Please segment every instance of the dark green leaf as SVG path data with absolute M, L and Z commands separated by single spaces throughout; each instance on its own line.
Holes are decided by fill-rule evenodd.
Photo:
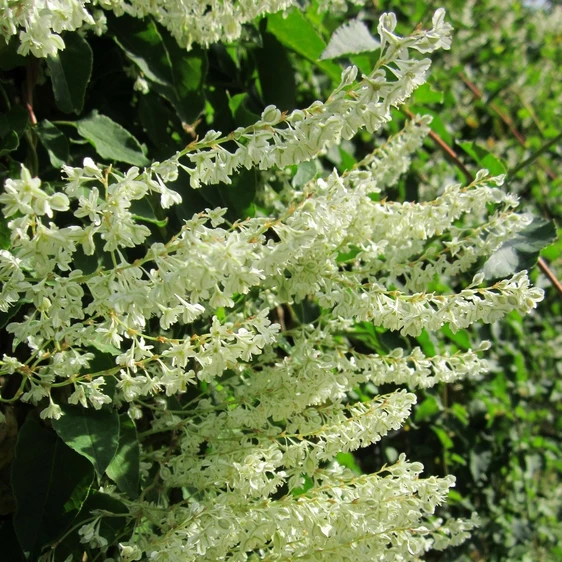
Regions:
M 419 343 L 421 348 L 426 356 L 431 357 L 436 356 L 436 351 L 434 343 L 430 334 L 427 330 L 423 329 L 422 333 L 416 337 L 417 342 Z
M 39 139 L 47 151 L 52 166 L 56 168 L 60 168 L 69 161 L 69 146 L 65 135 L 53 124 L 47 120 L 43 120 L 37 125 L 36 130 Z
M 78 133 L 92 144 L 100 156 L 105 159 L 122 162 L 138 166 L 145 166 L 149 164 L 149 160 L 145 156 L 139 143 L 136 138 L 120 125 L 109 118 L 92 111 L 91 115 L 76 122 Z
M 140 455 L 138 439 L 135 424 L 126 413 L 119 416 L 120 422 L 120 427 L 119 444 L 117 452 L 106 471 L 108 476 L 116 483 L 119 489 L 133 499 L 138 496 L 138 490 L 140 474 L 139 471 L 139 461 Z
M 423 422 L 429 419 L 439 413 L 441 409 L 438 404 L 436 400 L 433 396 L 429 395 L 425 400 L 415 407 L 414 421 L 417 423 Z
M 80 113 L 83 109 L 85 94 L 91 75 L 93 60 L 93 53 L 87 41 L 77 32 L 64 34 L 65 49 L 58 52 L 56 56 L 47 58 L 47 64 L 50 71 L 53 90 L 57 107 L 65 113 Z
M 497 176 L 506 173 L 506 168 L 498 158 L 488 151 L 479 146 L 474 142 L 459 142 L 458 144 L 468 155 L 472 157 L 479 166 L 488 170 L 492 176 Z
M 26 128 L 29 120 L 28 114 L 25 108 L 20 105 L 15 105 L 7 112 L 0 115 L 0 157 L 17 149 L 19 145 L 19 140 Z
M 119 514 L 124 515 L 130 512 L 123 503 L 115 498 L 103 493 L 97 492 L 90 495 L 83 506 L 83 513 L 85 515 L 97 512 L 104 512 L 112 514 Z M 110 544 L 117 538 L 126 525 L 127 521 L 126 517 L 103 517 L 100 527 L 100 535 L 104 537 Z
M 156 216 L 154 208 L 148 198 L 144 198 L 142 199 L 133 201 L 131 205 L 130 210 L 135 220 L 152 224 L 154 224 L 160 228 L 166 227 L 167 222 L 167 218 L 160 219 Z
M 111 462 L 117 451 L 119 443 L 119 416 L 114 410 L 104 408 L 99 410 L 68 405 L 63 407 L 63 416 L 59 419 L 53 421 L 53 427 L 61 439 L 71 448 L 88 459 L 93 465 L 99 478 L 103 474 Z
M 171 67 L 174 91 L 178 101 L 178 112 L 184 122 L 193 123 L 203 110 L 205 106 L 204 85 L 208 67 L 206 52 L 200 46 L 194 46 L 188 51 L 178 46 L 176 41 L 167 30 L 161 29 L 161 35 L 170 59 L 173 63 Z
M 95 473 L 90 463 L 64 444 L 54 432 L 44 427 L 34 418 L 28 417 L 20 430 L 16 447 L 16 455 L 12 466 L 11 481 L 17 506 L 13 522 L 15 531 L 23 551 L 33 558 L 37 555 L 42 547 L 57 538 L 73 520 L 86 497 Z
M 294 71 L 286 49 L 276 37 L 270 33 L 263 32 L 263 48 L 254 50 L 263 99 L 266 105 L 272 104 L 284 111 L 294 109 L 296 105 L 296 85 Z
M 205 52 L 199 48 L 194 48 L 188 52 L 180 48 L 167 31 L 159 27 L 149 19 L 141 20 L 127 16 L 109 19 L 109 28 L 118 44 L 123 50 L 128 58 L 136 64 L 150 83 L 150 88 L 165 98 L 171 103 L 182 120 L 190 124 L 195 120 L 204 107 L 203 85 L 207 70 L 207 60 Z
M 19 138 L 15 131 L 9 131 L 6 136 L 1 139 L 0 152 L 0 156 L 3 156 L 15 150 L 19 147 Z
M 334 82 L 339 83 L 341 76 L 341 70 L 338 64 L 327 61 L 318 61 L 327 44 L 318 33 L 313 25 L 305 17 L 299 9 L 294 9 L 286 14 L 279 13 L 268 16 L 267 30 L 274 35 L 279 41 L 322 69 Z
M 149 93 L 140 98 L 139 103 L 139 113 L 140 121 L 145 131 L 157 149 L 163 148 L 163 157 L 167 157 L 173 153 L 173 141 L 169 128 L 172 122 L 177 119 L 169 105 L 162 97 L 154 93 Z M 180 127 L 179 120 L 176 127 Z
M 16 53 L 20 43 L 18 37 L 14 35 L 10 39 L 6 44 L 5 36 L 0 38 L 0 69 L 4 71 L 8 71 L 20 66 L 24 66 L 26 63 L 26 58 Z
M 28 113 L 24 107 L 20 105 L 14 105 L 9 111 L 0 115 L 0 137 L 4 136 L 11 131 L 14 131 L 20 138 L 25 130 L 29 120 Z
M 10 247 L 11 243 L 10 237 L 11 235 L 11 230 L 8 228 L 7 223 L 8 222 L 6 218 L 0 215 L 0 249 L 6 250 Z
M 4 328 L 10 321 L 19 311 L 23 303 L 22 298 L 18 302 L 13 304 L 6 312 L 0 311 L 0 328 Z
M 253 125 L 257 121 L 259 120 L 260 116 L 254 113 L 248 109 L 247 104 L 249 97 L 247 93 L 241 93 L 229 98 L 229 106 L 236 125 L 245 127 Z
M 245 218 L 253 215 L 253 211 L 252 204 L 255 198 L 258 184 L 259 172 L 255 169 L 246 170 L 242 169 L 237 175 L 232 178 L 232 185 L 221 187 L 220 192 L 230 209 L 234 212 L 235 218 Z
M 510 240 L 503 243 L 497 251 L 487 260 L 482 269 L 487 279 L 503 278 L 525 269 L 530 269 L 535 265 L 541 250 L 553 242 L 556 238 L 556 229 L 554 223 L 539 217 L 535 217 L 532 223 Z
M 436 434 L 444 449 L 448 450 L 453 447 L 453 442 L 451 438 L 445 429 L 432 425 L 431 427 L 432 431 Z

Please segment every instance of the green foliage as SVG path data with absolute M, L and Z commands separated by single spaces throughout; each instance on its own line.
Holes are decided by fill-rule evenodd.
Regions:
M 486 278 L 502 278 L 515 272 L 531 268 L 536 262 L 541 250 L 556 240 L 556 229 L 554 223 L 535 216 L 532 223 L 520 232 L 512 239 L 506 242 L 491 256 L 483 266 L 483 271 Z
M 105 408 L 98 410 L 88 409 L 81 406 L 74 406 L 68 405 L 63 410 L 64 414 L 61 418 L 53 422 L 53 426 L 58 435 L 69 447 L 89 460 L 93 465 L 97 475 L 101 477 L 115 457 L 120 441 L 120 430 L 119 417 L 116 412 Z
M 55 56 L 47 58 L 47 64 L 50 74 L 56 104 L 63 113 L 79 113 L 83 110 L 85 94 L 91 74 L 93 61 L 92 49 L 87 41 L 77 33 L 70 33 L 65 35 L 66 48 Z
M 144 155 L 140 143 L 126 129 L 108 117 L 97 113 L 93 112 L 87 117 L 77 121 L 76 126 L 78 134 L 91 143 L 100 157 L 106 160 L 113 160 L 139 166 L 147 165 L 149 161 Z
M 116 452 L 106 470 L 108 477 L 115 482 L 120 490 L 134 500 L 138 495 L 138 489 L 140 482 L 140 451 L 138 437 L 135 424 L 126 414 L 119 415 L 119 440 Z
M 70 526 L 86 500 L 94 475 L 93 467 L 86 459 L 72 450 L 51 431 L 29 415 L 19 432 L 15 458 L 12 465 L 11 483 L 17 507 L 13 519 L 13 525 L 22 550 L 29 559 L 35 560 L 43 547 L 61 536 L 66 529 Z
M 413 451 L 433 474 L 455 473 L 458 482 L 447 514 L 459 514 L 475 508 L 483 519 L 471 542 L 429 559 L 463 562 L 467 560 L 548 562 L 561 559 L 562 479 L 560 416 L 560 390 L 562 383 L 560 293 L 538 272 L 536 276 L 549 295 L 530 319 L 513 316 L 501 327 L 454 334 L 443 328 L 440 345 L 468 349 L 471 340 L 492 339 L 491 373 L 480 381 L 442 386 L 441 393 L 423 392 L 414 415 L 415 428 L 397 438 L 403 448 Z M 437 115 L 430 126 L 455 152 L 472 173 L 482 166 L 498 174 L 507 172 L 508 189 L 519 193 L 527 210 L 544 218 L 535 218 L 529 227 L 501 247 L 484 266 L 484 271 L 494 279 L 506 272 L 532 267 L 540 252 L 557 278 L 562 278 L 561 241 L 554 241 L 562 219 L 562 155 L 557 137 L 560 133 L 559 102 L 562 91 L 560 32 L 554 2 L 543 11 L 518 3 L 476 2 L 470 9 L 466 3 L 454 0 L 442 3 L 451 16 L 456 34 L 451 52 L 443 55 L 442 65 L 433 65 L 430 81 L 415 92 L 413 111 Z M 413 173 L 403 181 L 418 184 L 414 198 L 430 198 L 436 186 L 426 180 L 439 166 L 450 175 L 451 164 L 436 156 L 430 140 Z M 425 13 L 424 2 L 402 2 L 400 8 L 413 27 Z M 382 2 L 381 10 L 397 10 L 396 3 Z M 457 171 L 458 181 L 464 181 L 463 172 Z M 482 97 L 474 94 L 475 85 Z
M 329 43 L 331 33 L 355 14 L 322 16 L 293 9 L 286 17 L 276 13 L 249 27 L 245 36 L 233 45 L 181 50 L 168 31 L 150 18 L 108 17 L 109 36 L 65 34 L 66 49 L 47 61 L 16 55 L 13 43 L 0 44 L 0 178 L 16 177 L 21 162 L 56 185 L 62 164 L 80 165 L 84 158 L 143 166 L 156 159 L 166 159 L 212 128 L 226 132 L 252 124 L 268 104 L 276 104 L 283 110 L 304 106 L 328 91 L 341 77 L 340 57 L 349 57 L 359 66 L 368 66 L 369 55 L 349 56 L 377 48 L 366 39 L 351 49 Z M 429 357 L 441 350 L 469 350 L 473 340 L 492 339 L 491 373 L 481 380 L 441 384 L 438 390 L 418 390 L 418 402 L 409 427 L 363 452 L 339 454 L 337 462 L 357 472 L 375 471 L 404 451 L 424 464 L 427 475 L 456 474 L 457 486 L 443 515 L 465 516 L 474 508 L 483 520 L 472 541 L 428 560 L 548 561 L 562 559 L 560 523 L 562 516 L 562 413 L 561 296 L 535 273 L 549 294 L 536 315 L 524 320 L 513 314 L 506 325 L 454 332 L 446 325 L 437 337 L 405 338 L 362 321 L 352 328 L 353 342 L 384 356 L 398 343 L 406 349 L 421 346 Z M 458 33 L 460 47 L 434 64 L 429 83 L 418 89 L 411 102 L 411 111 L 435 116 L 430 128 L 455 150 L 472 173 L 486 167 L 494 176 L 508 172 L 510 190 L 518 192 L 528 209 L 541 216 L 506 243 L 481 267 L 490 279 L 533 268 L 541 251 L 558 278 L 562 278 L 562 241 L 553 243 L 562 217 L 562 155 L 554 140 L 560 133 L 559 103 L 562 92 L 560 29 L 542 26 L 546 17 L 520 3 L 477 2 L 471 22 L 463 15 L 464 1 L 444 0 Z M 0 543 L 10 559 L 36 560 L 43 550 L 63 539 L 57 560 L 72 554 L 79 560 L 89 549 L 79 542 L 78 528 L 92 521 L 101 510 L 114 516 L 104 518 L 99 534 L 111 544 L 116 557 L 120 538 L 127 535 L 124 500 L 93 490 L 95 478 L 131 499 L 159 494 L 158 474 L 141 473 L 141 445 L 147 449 L 161 437 L 150 435 L 147 418 L 134 423 L 123 408 L 94 410 L 65 405 L 65 415 L 51 426 L 37 420 L 34 408 L 20 405 L 18 439 L 11 471 L 11 485 L 17 508 L 0 525 Z M 259 170 L 242 170 L 229 186 L 221 185 L 196 192 L 189 189 L 185 173 L 171 184 L 185 199 L 177 211 L 164 217 L 148 205 L 134 210 L 150 228 L 152 241 L 163 241 L 190 217 L 208 207 L 227 206 L 231 223 L 258 214 L 264 203 L 263 184 L 277 191 L 299 188 L 315 177 L 322 163 L 349 170 L 379 142 L 365 136 L 323 156 L 323 163 L 306 162 L 275 177 Z M 429 139 L 409 172 L 389 192 L 399 200 L 428 200 L 440 189 L 427 176 L 465 178 Z M 412 29 L 428 15 L 426 1 L 377 3 L 377 10 L 401 11 L 400 25 Z M 321 312 L 305 302 L 281 312 L 295 328 Z M 102 371 L 114 368 L 117 349 L 95 340 L 90 342 Z M 1 327 L 27 311 L 25 301 L 0 316 Z M 93 272 L 108 255 L 84 256 L 86 273 Z M 357 400 L 385 389 L 366 386 L 356 389 Z M 19 390 L 2 383 L 2 397 L 10 401 Z M 35 91 L 29 112 L 21 98 L 21 91 Z M 466 86 L 467 76 L 484 94 L 476 98 Z M 0 223 L 0 247 L 7 247 L 5 222 Z M 337 259 L 346 263 L 360 252 L 353 249 Z M 173 405 L 186 409 L 192 395 Z M 304 493 L 313 485 L 309 477 L 298 493 Z M 11 342 L 2 340 L 2 352 L 9 353 Z M 370 7 L 364 25 L 375 19 Z M 181 502 L 185 489 L 169 502 Z M 206 394 L 204 382 L 196 392 Z

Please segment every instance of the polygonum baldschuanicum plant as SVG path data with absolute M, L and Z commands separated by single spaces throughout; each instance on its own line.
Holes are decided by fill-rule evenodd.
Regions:
M 23 166 L 20 178 L 7 180 L 0 202 L 11 233 L 11 247 L 0 251 L 0 310 L 6 312 L 23 302 L 25 317 L 6 326 L 14 342 L 14 353 L 0 361 L 0 375 L 21 378 L 18 399 L 40 407 L 40 416 L 64 436 L 64 420 L 77 412 L 127 412 L 131 421 L 150 420 L 141 438 L 140 497 L 129 493 L 110 465 L 101 469 L 99 489 L 119 500 L 130 523 L 120 536 L 109 538 L 102 525 L 111 513 L 93 510 L 79 529 L 82 547 L 126 560 L 183 561 L 194 560 L 415 560 L 431 549 L 442 549 L 466 540 L 475 521 L 441 520 L 432 517 L 454 483 L 454 476 L 422 478 L 422 465 L 401 455 L 395 464 L 361 476 L 335 461 L 336 455 L 373 444 L 405 423 L 417 398 L 411 390 L 484 373 L 486 341 L 470 351 L 426 357 L 419 348 L 376 354 L 357 347 L 352 336 L 358 322 L 414 336 L 449 325 L 453 332 L 477 322 L 493 322 L 515 310 L 526 315 L 542 298 L 542 290 L 531 287 L 525 270 L 487 286 L 481 273 L 456 292 L 436 292 L 434 280 L 444 278 L 453 286 L 475 270 L 476 264 L 529 224 L 530 216 L 516 213 L 517 199 L 501 189 L 503 179 L 481 171 L 469 186 L 449 185 L 435 201 L 394 203 L 377 195 L 397 181 L 429 130 L 429 117 L 417 117 L 349 172 L 322 174 L 288 196 L 263 187 L 272 214 L 229 223 L 220 207 L 196 214 L 166 243 L 146 243 L 151 231 L 131 211 L 134 202 L 156 193 L 164 210 L 181 201 L 180 194 L 165 186 L 185 170 L 193 188 L 227 182 L 240 168 L 280 169 L 314 159 L 332 145 L 354 137 L 362 127 L 373 134 L 391 119 L 391 108 L 401 105 L 424 80 L 431 61 L 418 55 L 450 47 L 450 27 L 439 9 L 429 31 L 417 30 L 407 38 L 396 35 L 394 14 L 382 14 L 378 28 L 381 44 L 379 61 L 370 74 L 361 76 L 353 65 L 342 72 L 341 83 L 326 100 L 287 114 L 269 105 L 255 124 L 225 135 L 212 131 L 166 161 L 122 172 L 85 158 L 82 167 L 63 167 L 64 190 L 51 193 Z M 364 402 L 351 399 L 350 391 L 365 383 L 407 385 Z M 316 320 L 306 324 L 282 313 L 305 300 L 319 310 Z M 83 272 L 74 261 L 78 252 L 106 257 L 93 272 Z M 112 366 L 96 370 L 98 356 L 114 353 Z M 55 551 L 48 550 L 42 559 L 51 561 Z

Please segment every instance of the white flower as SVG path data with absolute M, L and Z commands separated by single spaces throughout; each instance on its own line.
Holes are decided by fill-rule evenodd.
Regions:
M 62 415 L 62 411 L 59 405 L 55 404 L 49 395 L 49 406 L 40 412 L 40 419 L 53 419 L 58 420 Z

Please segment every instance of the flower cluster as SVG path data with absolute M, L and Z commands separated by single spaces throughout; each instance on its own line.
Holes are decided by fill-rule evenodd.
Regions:
M 316 158 L 330 145 L 352 137 L 363 127 L 372 133 L 390 120 L 391 108 L 401 104 L 423 80 L 430 63 L 413 55 L 450 47 L 450 29 L 439 9 L 430 30 L 399 38 L 393 14 L 383 14 L 378 28 L 381 39 L 380 60 L 373 71 L 356 82 L 357 68 L 343 70 L 341 83 L 327 100 L 286 115 L 270 105 L 257 123 L 226 136 L 213 131 L 164 162 L 122 173 L 85 158 L 82 167 L 64 167 L 64 192 L 51 193 L 22 166 L 20 179 L 8 180 L 0 201 L 11 232 L 11 248 L 0 251 L 0 310 L 9 311 L 21 302 L 23 314 L 6 327 L 14 339 L 14 356 L 2 356 L 0 375 L 22 377 L 17 398 L 41 406 L 41 418 L 61 418 L 63 402 L 100 409 L 107 404 L 127 407 L 134 420 L 150 409 L 150 427 L 142 437 L 173 434 L 173 439 L 145 446 L 145 488 L 182 489 L 183 501 L 172 503 L 165 493 L 156 501 L 122 499 L 137 523 L 133 539 L 121 544 L 121 560 L 180 560 L 415 559 L 430 549 L 464 541 L 473 522 L 439 522 L 430 517 L 444 500 L 455 478 L 420 478 L 423 467 L 404 458 L 374 474 L 359 476 L 334 461 L 337 454 L 373 444 L 405 424 L 417 397 L 404 387 L 360 403 L 349 398 L 357 386 L 388 383 L 423 388 L 469 376 L 478 377 L 486 370 L 482 344 L 470 351 L 425 357 L 418 347 L 383 354 L 362 352 L 352 344 L 358 322 L 414 336 L 449 325 L 453 332 L 477 322 L 492 322 L 514 311 L 527 314 L 542 298 L 542 291 L 530 286 L 526 271 L 486 286 L 474 265 L 527 225 L 530 218 L 516 213 L 517 199 L 501 190 L 502 179 L 481 171 L 470 186 L 450 185 L 433 202 L 396 204 L 374 196 L 398 180 L 428 130 L 429 118 L 418 117 L 348 173 L 335 172 L 311 180 L 272 213 L 229 224 L 221 207 L 196 214 L 167 242 L 151 242 L 149 230 L 132 211 L 135 200 L 158 195 L 163 209 L 180 202 L 180 195 L 166 186 L 183 169 L 189 174 L 192 187 L 229 181 L 239 168 L 280 168 Z M 81 541 L 103 551 L 108 543 L 100 534 L 100 515 L 80 529 Z M 283 317 L 295 304 L 312 303 L 319 311 L 316 319 L 309 323 Z M 442 275 L 462 282 L 466 273 L 473 281 L 455 293 L 439 294 L 434 281 Z M 228 7 L 256 18 L 253 2 L 218 2 L 214 18 Z M 93 271 L 79 268 L 79 252 L 96 258 Z M 149 5 L 134 2 L 121 9 L 145 16 Z M 176 13 L 181 6 L 166 2 L 166 13 L 194 33 Z M 259 3 L 264 11 L 278 7 L 278 3 Z M 98 356 L 113 357 L 100 368 Z M 64 228 L 53 222 L 64 212 Z
M 137 0 L 20 0 L 16 2 L 0 2 L 0 34 L 6 41 L 18 33 L 20 46 L 18 52 L 23 55 L 30 53 L 37 57 L 54 57 L 66 47 L 61 32 L 92 29 L 100 35 L 107 27 L 104 10 L 109 10 L 118 16 L 125 14 L 139 18 L 151 17 L 167 28 L 180 46 L 191 50 L 193 43 L 205 46 L 221 41 L 232 42 L 240 37 L 243 25 L 265 15 L 287 10 L 301 4 L 295 0 L 161 0 L 157 1 Z M 341 0 L 322 0 L 319 10 L 340 9 L 346 3 Z M 353 0 L 357 4 L 363 4 L 365 0 Z

